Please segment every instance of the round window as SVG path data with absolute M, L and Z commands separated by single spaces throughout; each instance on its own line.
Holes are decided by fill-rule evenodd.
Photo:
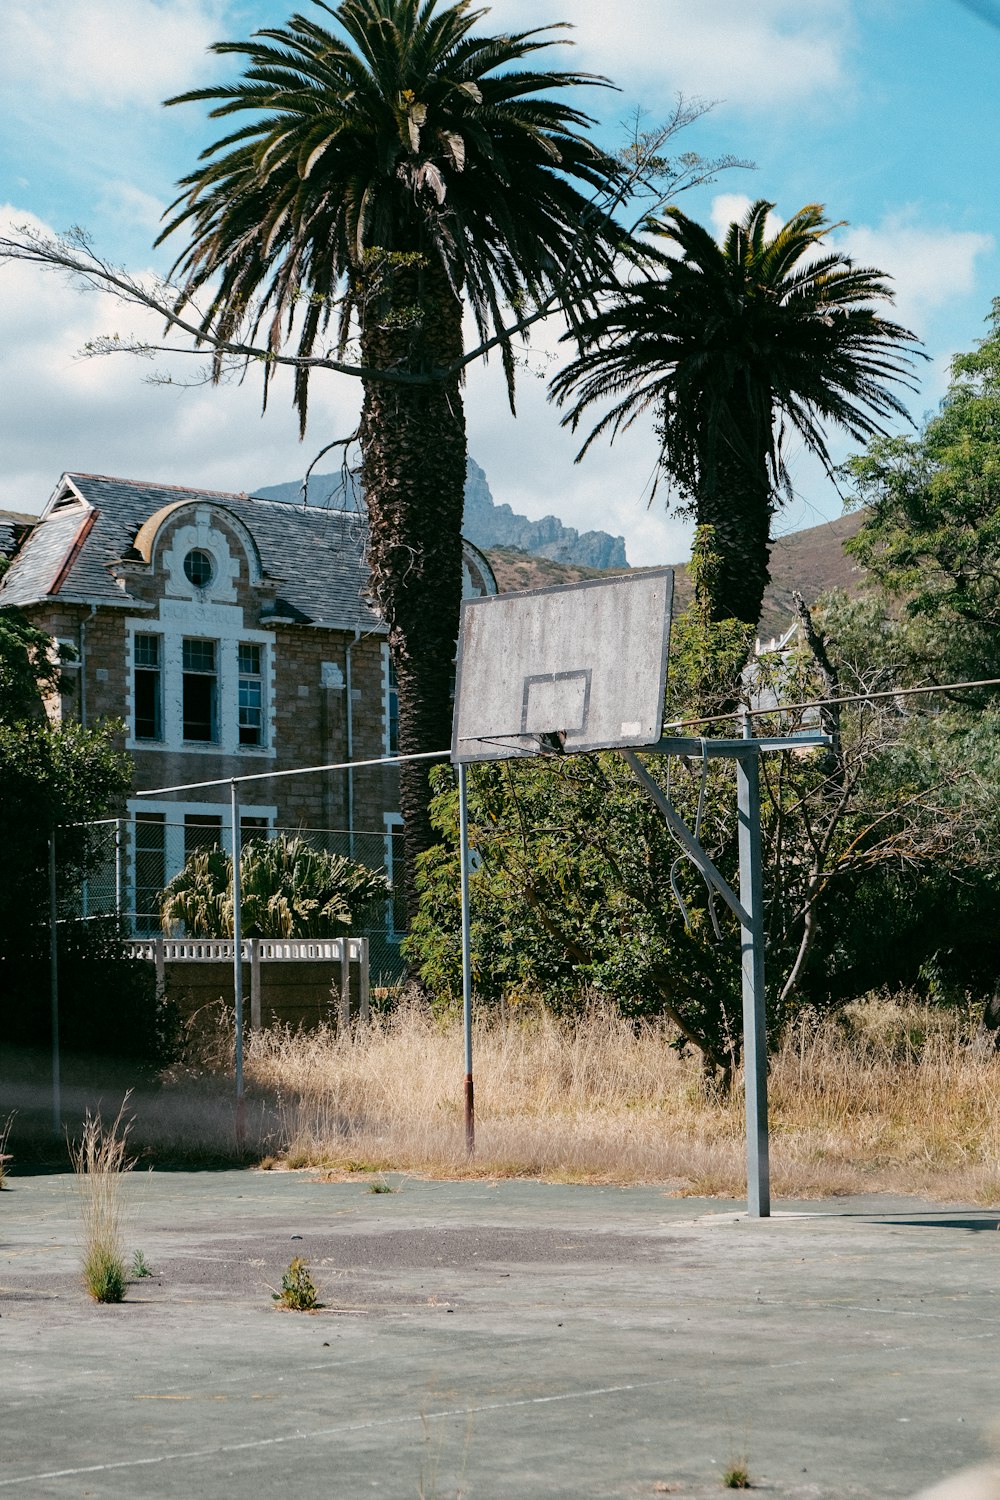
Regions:
M 194 549 L 187 554 L 184 560 L 184 571 L 187 578 L 195 587 L 204 588 L 211 582 L 214 572 L 213 558 L 205 551 L 198 549 Z

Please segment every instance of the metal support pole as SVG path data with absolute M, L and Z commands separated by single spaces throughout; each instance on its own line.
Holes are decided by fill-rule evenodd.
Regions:
M 340 939 L 341 949 L 340 972 L 340 990 L 338 1008 L 338 1031 L 346 1033 L 350 1029 L 351 1006 L 350 975 L 350 943 L 346 935 Z
M 370 972 L 369 939 L 366 937 L 359 940 L 360 955 L 359 960 L 359 1017 L 362 1024 L 367 1026 L 370 1021 Z
M 770 1196 L 767 1101 L 767 1067 L 761 831 L 760 820 L 759 749 L 755 747 L 737 760 L 737 790 L 739 829 L 740 901 L 750 920 L 741 925 L 745 1108 L 746 1112 L 748 1213 L 752 1218 L 770 1217 Z M 744 717 L 744 738 L 749 738 L 749 717 Z
M 233 960 L 235 1027 L 235 1077 L 237 1101 L 241 1101 L 243 1094 L 243 990 L 240 868 L 241 844 L 240 813 L 237 782 L 234 778 L 230 783 L 232 830 L 232 892 L 234 955 Z
M 465 1127 L 467 1151 L 470 1157 L 474 1154 L 475 1145 L 474 1083 L 473 1078 L 471 996 L 472 991 L 470 921 L 469 878 L 468 806 L 467 801 L 466 766 L 461 762 L 458 766 L 461 886 L 461 926 L 463 1009 L 465 1056 Z
M 251 1028 L 257 1032 L 262 1028 L 261 988 L 261 960 L 260 949 L 261 939 L 249 939 L 251 970 Z
M 52 1127 L 54 1137 L 59 1138 L 62 1130 L 61 1117 L 61 1090 L 60 1067 L 58 959 L 57 930 L 57 890 L 55 829 L 52 830 L 49 843 L 50 991 L 52 1049 L 51 1072 L 52 1104 Z
M 123 838 L 122 833 L 123 819 L 115 819 L 114 851 L 115 859 L 115 909 L 116 917 L 120 920 L 122 916 L 124 880 L 123 875 Z

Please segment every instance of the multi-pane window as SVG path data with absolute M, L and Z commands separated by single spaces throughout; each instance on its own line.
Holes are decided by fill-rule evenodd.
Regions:
M 263 744 L 263 718 L 264 700 L 262 666 L 262 647 L 257 644 L 241 642 L 238 647 L 239 678 L 238 683 L 238 707 L 239 741 L 241 745 L 259 746 Z
M 134 682 L 133 686 L 135 739 L 159 741 L 163 738 L 162 719 L 162 682 L 161 637 L 153 634 L 136 634 L 134 638 Z
M 209 640 L 184 638 L 182 648 L 183 686 L 183 740 L 217 744 L 219 738 L 218 701 L 217 642 Z

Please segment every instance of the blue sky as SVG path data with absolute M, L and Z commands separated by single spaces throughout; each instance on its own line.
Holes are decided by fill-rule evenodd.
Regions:
M 1000 285 L 1000 87 L 1000 4 L 993 0 L 740 0 L 497 0 L 485 25 L 498 31 L 565 19 L 574 23 L 575 51 L 563 53 L 567 64 L 609 74 L 622 92 L 594 91 L 588 100 L 609 143 L 637 108 L 655 126 L 678 92 L 719 102 L 678 144 L 711 155 L 729 152 L 755 160 L 757 170 L 732 172 L 681 200 L 686 211 L 720 228 L 753 197 L 767 197 L 784 217 L 809 200 L 826 204 L 844 250 L 895 277 L 899 318 L 920 333 L 930 357 L 910 406 L 917 418 L 941 397 L 951 354 L 974 344 Z M 222 61 L 205 52 L 212 39 L 245 37 L 255 26 L 281 23 L 293 7 L 280 0 L 5 0 L 0 11 L 0 84 L 7 107 L 0 145 L 0 218 L 62 229 L 80 223 L 107 257 L 138 270 L 165 270 L 171 257 L 151 249 L 160 213 L 213 130 L 197 108 L 162 109 L 160 101 L 174 91 L 222 77 Z M 147 383 L 148 369 L 127 357 L 92 362 L 76 357 L 85 340 L 100 332 L 143 332 L 136 315 L 30 267 L 0 269 L 0 505 L 38 511 L 63 469 L 76 468 L 184 484 L 248 490 L 300 474 L 319 446 L 351 429 L 358 399 L 356 381 L 331 376 L 315 388 L 312 424 L 304 446 L 280 389 L 262 420 L 257 388 L 167 388 Z M 471 452 L 486 469 L 495 497 L 534 517 L 553 511 L 572 524 L 623 533 L 633 563 L 674 561 L 686 554 L 687 524 L 644 499 L 656 456 L 652 433 L 638 429 L 574 467 L 575 443 L 545 399 L 544 373 L 553 369 L 559 329 L 543 329 L 532 366 L 522 381 L 519 419 L 509 418 L 497 368 L 473 371 L 466 391 Z M 793 453 L 794 502 L 779 517 L 779 529 L 794 529 L 839 513 L 841 499 L 814 464 Z

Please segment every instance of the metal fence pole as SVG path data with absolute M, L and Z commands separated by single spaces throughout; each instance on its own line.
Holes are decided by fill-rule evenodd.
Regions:
M 770 1205 L 763 903 L 759 773 L 760 753 L 756 746 L 737 759 L 737 792 L 739 825 L 740 901 L 750 919 L 750 926 L 741 925 L 745 1108 L 746 1112 L 748 1213 L 752 1217 L 770 1217 Z M 744 738 L 748 738 L 749 719 L 744 721 Z
M 360 968 L 359 975 L 359 1014 L 362 1025 L 367 1025 L 370 1020 L 370 945 L 368 937 L 359 939 L 360 954 L 359 959 Z
M 120 920 L 122 915 L 124 882 L 123 877 L 123 819 L 115 819 L 114 849 L 115 859 L 115 908 L 116 916 Z
M 261 939 L 249 939 L 251 963 L 251 1028 L 256 1031 L 260 1031 L 262 1024 L 261 993 Z
M 471 947 L 469 879 L 468 806 L 467 799 L 466 766 L 461 762 L 458 767 L 461 889 L 461 929 L 463 1008 L 465 1059 L 465 1124 L 467 1153 L 472 1157 L 475 1149 L 475 1127 L 471 1005 Z
M 61 1100 L 58 967 L 57 915 L 56 836 L 53 828 L 49 842 L 49 910 L 50 932 L 50 998 L 52 1045 L 51 1078 L 52 1102 L 52 1124 L 53 1134 L 57 1139 L 61 1134 Z
M 350 983 L 350 943 L 346 934 L 340 940 L 341 948 L 340 991 L 338 1005 L 338 1032 L 344 1032 L 349 1031 L 351 1008 Z
M 232 828 L 232 889 L 234 956 L 233 960 L 235 1024 L 235 1076 L 237 1101 L 241 1100 L 243 1095 L 243 993 L 240 866 L 241 846 L 240 829 L 240 813 L 237 782 L 234 778 L 230 783 Z

